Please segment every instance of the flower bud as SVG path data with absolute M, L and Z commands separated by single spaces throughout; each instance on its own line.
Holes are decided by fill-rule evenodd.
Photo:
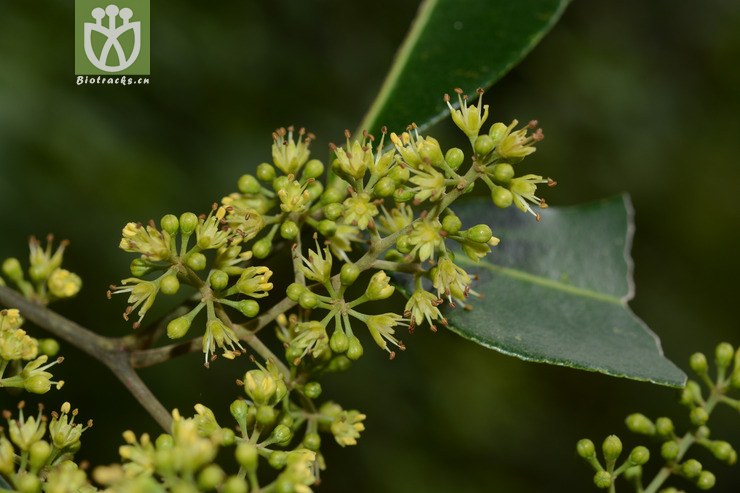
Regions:
M 620 439 L 615 435 L 609 435 L 604 441 L 602 445 L 602 450 L 605 460 L 610 461 L 614 461 L 618 458 L 622 451 L 622 443 Z
M 339 203 L 343 201 L 346 197 L 347 193 L 345 189 L 340 188 L 336 187 L 329 187 L 323 193 L 320 200 L 323 205 L 329 205 Z
M 410 171 L 406 166 L 402 166 L 398 165 L 393 168 L 388 175 L 396 184 L 401 185 L 407 182 L 410 178 Z
M 275 469 L 280 469 L 284 467 L 286 463 L 288 454 L 283 451 L 275 451 L 270 454 L 268 459 L 268 463 Z
M 15 465 L 14 461 L 15 457 L 14 448 L 10 441 L 7 440 L 4 434 L 0 434 L 0 473 L 1 473 L 7 476 L 11 476 L 15 469 Z
M 379 197 L 387 197 L 392 196 L 396 189 L 396 183 L 391 177 L 387 176 L 382 178 L 377 182 L 373 188 L 373 194 Z
M 344 213 L 344 208 L 342 204 L 338 203 L 332 203 L 324 207 L 324 216 L 329 220 L 334 221 L 338 219 Z
M 679 444 L 675 441 L 671 440 L 662 444 L 661 449 L 661 455 L 666 461 L 670 462 L 675 460 L 680 452 L 680 448 Z
M 585 459 L 592 459 L 595 455 L 595 449 L 594 445 L 592 441 L 588 439 L 582 439 L 578 441 L 576 449 L 579 456 Z
M 705 408 L 701 407 L 694 407 L 690 412 L 690 419 L 692 423 L 696 426 L 701 426 L 707 423 L 708 419 L 709 419 L 709 415 Z
M 289 443 L 293 436 L 291 429 L 287 426 L 283 424 L 278 424 L 273 430 L 270 436 L 271 440 L 278 444 L 285 445 Z
M 710 489 L 715 485 L 716 481 L 714 474 L 708 471 L 702 471 L 698 476 L 696 484 L 698 488 L 702 490 L 706 490 Z
M 256 301 L 252 300 L 242 300 L 238 302 L 238 310 L 246 316 L 251 318 L 256 316 L 259 312 L 259 305 Z
M 407 254 L 412 251 L 413 246 L 410 241 L 409 235 L 402 235 L 397 238 L 396 243 L 396 249 L 403 254 Z
M 180 283 L 176 275 L 172 274 L 164 275 L 160 280 L 160 290 L 163 294 L 168 295 L 173 295 L 177 293 L 180 287 Z
M 17 282 L 23 279 L 23 270 L 20 263 L 18 259 L 12 257 L 4 260 L 2 266 L 2 270 L 5 275 L 12 281 Z
M 252 250 L 254 257 L 259 259 L 263 259 L 267 257 L 270 253 L 272 248 L 272 240 L 269 236 L 263 238 L 259 240 L 253 244 Z
M 689 479 L 697 478 L 700 474 L 702 470 L 702 464 L 698 461 L 694 459 L 690 459 L 681 464 L 681 471 L 684 476 Z
M 238 463 L 248 471 L 253 471 L 257 468 L 259 456 L 258 454 L 257 447 L 253 444 L 246 442 L 240 442 L 237 446 L 235 452 L 235 456 Z
M 161 228 L 165 231 L 171 236 L 176 235 L 179 229 L 179 220 L 175 215 L 171 214 L 167 214 L 161 218 L 160 222 Z
M 195 271 L 200 271 L 206 268 L 207 260 L 205 255 L 199 252 L 194 252 L 188 256 L 186 261 L 186 265 Z
M 285 239 L 289 240 L 293 240 L 299 233 L 299 229 L 296 223 L 290 220 L 287 220 L 281 224 L 280 230 L 281 236 Z
M 669 438 L 673 436 L 674 430 L 674 425 L 671 419 L 666 417 L 659 417 L 655 423 L 656 431 L 659 436 Z
M 464 154 L 462 150 L 458 148 L 453 147 L 448 150 L 445 155 L 445 160 L 450 168 L 454 170 L 458 169 L 464 161 Z
M 737 458 L 737 454 L 731 445 L 731 444 L 725 441 L 718 440 L 711 443 L 709 448 L 713 455 L 719 460 L 727 463 L 731 465 L 735 462 Z
M 306 289 L 301 294 L 298 301 L 301 307 L 309 309 L 317 306 L 319 300 L 316 294 Z
M 277 192 L 282 189 L 286 189 L 289 185 L 290 181 L 287 176 L 280 176 L 276 178 L 273 181 L 272 185 L 275 192 Z
M 513 201 L 513 194 L 507 189 L 503 187 L 499 186 L 494 186 L 491 193 L 491 197 L 494 204 L 495 205 L 500 208 L 506 208 L 512 205 Z
M 639 413 L 635 413 L 630 415 L 626 418 L 625 422 L 628 428 L 632 432 L 651 436 L 655 433 L 656 429 L 652 421 L 645 416 Z
M 496 145 L 499 143 L 506 134 L 507 130 L 507 126 L 501 122 L 497 122 L 492 125 L 489 131 L 489 135 L 493 140 Z
M 152 270 L 152 266 L 142 259 L 140 258 L 136 258 L 131 261 L 129 269 L 132 275 L 136 277 L 142 277 L 148 273 Z
M 290 284 L 286 290 L 286 294 L 288 298 L 292 300 L 297 302 L 299 300 L 300 296 L 306 289 L 303 285 L 294 282 Z
M 411 190 L 404 188 L 400 187 L 395 190 L 393 197 L 394 200 L 399 203 L 403 202 L 407 202 L 415 197 L 415 192 Z
M 491 229 L 488 225 L 484 224 L 479 224 L 471 228 L 466 231 L 465 236 L 472 241 L 479 243 L 486 243 L 492 238 L 493 234 Z
M 28 473 L 21 473 L 16 476 L 13 482 L 15 487 L 19 493 L 41 493 L 41 482 L 39 478 L 35 475 Z
M 247 484 L 245 480 L 236 476 L 230 476 L 224 483 L 221 493 L 248 493 L 248 488 Z
M 395 289 L 394 287 L 389 284 L 390 279 L 383 270 L 377 272 L 372 276 L 365 293 L 366 297 L 371 300 L 379 300 L 386 299 L 392 295 Z
M 458 233 L 458 232 L 462 226 L 462 223 L 458 216 L 453 213 L 448 213 L 444 218 L 442 222 L 442 228 L 448 233 L 453 235 Z
M 189 329 L 191 324 L 191 320 L 185 316 L 181 316 L 170 321 L 167 326 L 167 334 L 170 339 L 177 339 L 182 337 L 186 334 Z
M 24 389 L 29 392 L 37 394 L 43 394 L 49 391 L 52 384 L 50 380 L 51 375 L 47 372 L 39 372 L 41 373 L 36 373 L 25 379 L 23 383 Z
M 610 473 L 606 471 L 599 471 L 595 473 L 593 481 L 597 488 L 603 489 L 609 488 L 612 484 L 612 477 Z
M 692 354 L 689 360 L 689 364 L 692 370 L 699 375 L 706 375 L 708 368 L 707 359 L 703 353 L 699 352 Z
M 183 235 L 187 236 L 192 234 L 195 230 L 198 224 L 198 219 L 196 215 L 190 212 L 186 212 L 181 215 L 179 222 L 180 230 Z
M 59 343 L 54 339 L 49 338 L 45 339 L 38 339 L 38 352 L 46 355 L 50 357 L 56 356 L 60 348 Z
M 267 163 L 261 163 L 256 169 L 256 175 L 258 179 L 267 182 L 272 182 L 275 178 L 276 175 L 275 168 L 271 165 Z
M 265 405 L 258 407 L 256 417 L 257 422 L 264 426 L 268 426 L 275 422 L 276 417 L 276 413 L 273 407 Z
M 643 465 L 648 462 L 650 456 L 650 452 L 646 447 L 642 446 L 636 446 L 632 451 L 629 458 L 630 462 L 635 465 Z
M 731 363 L 733 359 L 734 353 L 734 349 L 731 344 L 725 342 L 721 342 L 716 348 L 715 355 L 716 363 L 719 368 L 727 368 Z
M 319 434 L 314 432 L 315 433 L 310 433 L 306 434 L 303 440 L 303 446 L 308 449 L 314 451 L 318 451 L 321 445 L 321 438 Z
M 484 135 L 480 135 L 475 139 L 474 148 L 476 155 L 480 157 L 484 156 L 488 154 L 493 150 L 494 146 L 494 142 L 492 138 L 488 135 L 482 134 Z
M 312 381 L 305 384 L 304 389 L 304 394 L 311 399 L 315 399 L 319 397 L 322 391 L 322 388 L 319 382 Z
M 341 330 L 335 330 L 330 339 L 330 346 L 331 350 L 335 353 L 343 353 L 347 351 L 349 346 L 349 339 L 345 333 Z
M 225 476 L 225 474 L 219 466 L 215 464 L 210 464 L 203 469 L 198 475 L 197 483 L 200 491 L 207 491 L 215 488 L 221 484 Z
M 492 166 L 493 178 L 499 182 L 503 183 L 507 183 L 514 177 L 515 173 L 514 169 L 512 165 L 507 163 L 500 163 Z
M 325 219 L 320 221 L 316 229 L 325 237 L 329 237 L 333 236 L 336 232 L 337 228 L 337 223 L 333 220 Z
M 261 193 L 261 186 L 255 177 L 249 174 L 243 174 L 239 179 L 237 183 L 237 187 L 241 193 L 253 195 Z
M 681 393 L 680 402 L 685 405 L 693 405 L 700 404 L 703 400 L 701 394 L 701 389 L 698 383 L 689 379 Z
M 341 284 L 346 286 L 354 283 L 360 273 L 360 269 L 353 263 L 346 263 L 342 265 L 340 273 L 340 278 Z
M 261 406 L 267 405 L 272 400 L 276 393 L 277 389 L 277 383 L 274 377 L 266 370 L 259 369 L 246 372 L 244 380 L 245 391 L 248 396 L 253 400 L 256 405 Z
M 363 354 L 363 348 L 359 340 L 356 336 L 353 335 L 348 337 L 348 347 L 346 355 L 351 360 L 358 360 Z
M 30 453 L 29 460 L 32 470 L 36 471 L 40 469 L 45 465 L 48 458 L 50 457 L 52 449 L 49 443 L 44 440 L 41 440 L 32 444 L 29 451 Z

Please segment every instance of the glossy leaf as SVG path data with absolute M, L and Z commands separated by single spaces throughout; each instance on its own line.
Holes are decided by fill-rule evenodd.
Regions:
M 494 234 L 503 241 L 478 265 L 459 252 L 456 261 L 469 272 L 480 277 L 472 286 L 484 298 L 472 300 L 473 310 L 454 309 L 446 311 L 451 329 L 462 336 L 492 349 L 527 360 L 571 367 L 672 386 L 683 386 L 686 375 L 664 356 L 658 338 L 626 305 L 633 295 L 630 249 L 633 231 L 631 206 L 626 196 L 585 205 L 541 210 L 541 222 L 513 208 L 502 211 L 491 205 L 489 201 L 476 199 L 456 205 L 455 210 L 466 225 L 484 222 L 493 226 Z
M 413 24 L 376 99 L 359 128 L 377 133 L 383 124 L 393 131 L 401 131 L 413 121 L 423 130 L 442 118 L 448 110 L 441 97 L 458 86 L 472 96 L 479 87 L 489 87 L 519 62 L 540 40 L 560 17 L 570 0 L 530 0 L 526 1 L 496 0 L 426 0 L 422 4 Z

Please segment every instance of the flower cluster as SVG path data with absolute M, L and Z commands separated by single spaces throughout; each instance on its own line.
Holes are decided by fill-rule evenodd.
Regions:
M 652 420 L 639 412 L 627 416 L 625 423 L 630 431 L 651 438 L 660 445 L 660 456 L 665 462 L 663 469 L 647 486 L 643 486 L 643 466 L 652 457 L 646 446 L 636 446 L 625 461 L 617 467 L 617 460 L 622 450 L 622 441 L 615 435 L 608 436 L 603 443 L 604 466 L 598 459 L 593 441 L 586 439 L 579 440 L 576 451 L 596 470 L 593 480 L 598 488 L 615 490 L 615 481 L 621 474 L 632 484 L 636 492 L 647 491 L 657 491 L 670 476 L 678 476 L 691 483 L 701 490 L 711 489 L 716 483 L 715 475 L 704 468 L 703 464 L 696 459 L 686 457 L 691 447 L 697 445 L 705 449 L 718 460 L 729 465 L 737 463 L 737 452 L 728 441 L 711 438 L 708 423 L 711 413 L 720 403 L 740 411 L 740 399 L 729 397 L 730 393 L 740 388 L 740 347 L 737 351 L 728 343 L 720 343 L 715 349 L 716 379 L 710 379 L 707 358 L 703 353 L 694 353 L 690 359 L 690 366 L 709 390 L 708 395 L 704 396 L 700 384 L 696 381 L 689 381 L 681 393 L 680 402 L 688 408 L 691 428 L 681 436 L 668 416 Z M 677 488 L 670 487 L 659 490 L 666 493 L 678 493 Z
M 5 259 L 2 264 L 2 272 L 18 289 L 25 297 L 37 302 L 45 304 L 58 300 L 74 297 L 82 287 L 82 282 L 79 276 L 61 267 L 65 250 L 69 242 L 64 239 L 55 250 L 53 248 L 53 235 L 48 235 L 45 249 L 35 237 L 29 239 L 29 267 L 27 271 L 28 280 L 19 260 L 13 257 Z M 0 276 L 0 285 L 5 284 Z

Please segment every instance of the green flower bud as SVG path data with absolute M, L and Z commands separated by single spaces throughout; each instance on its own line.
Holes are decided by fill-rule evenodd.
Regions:
M 365 292 L 365 296 L 370 300 L 379 300 L 386 299 L 392 295 L 395 289 L 394 287 L 389 284 L 390 279 L 383 270 L 375 273 L 372 277 Z
M 345 333 L 341 330 L 335 330 L 330 339 L 330 346 L 331 350 L 335 353 L 343 353 L 347 351 L 349 346 L 349 339 Z
M 282 189 L 286 189 L 289 185 L 290 181 L 287 176 L 279 176 L 273 180 L 272 185 L 275 192 L 277 192 Z
M 335 221 L 327 219 L 323 219 L 325 220 L 320 221 L 318 225 L 317 230 L 325 237 L 330 237 L 335 234 L 337 229 L 337 225 Z
M 507 163 L 501 163 L 493 166 L 492 168 L 493 178 L 499 182 L 503 183 L 507 183 L 514 177 L 515 173 L 514 169 L 512 165 Z
M 131 274 L 137 277 L 142 277 L 148 273 L 152 270 L 152 266 L 142 259 L 137 257 L 136 259 L 132 260 L 129 267 Z
M 257 411 L 256 418 L 257 422 L 265 426 L 268 426 L 275 422 L 276 417 L 276 413 L 273 407 L 265 405 L 257 407 Z
M 261 163 L 256 169 L 256 175 L 259 180 L 267 182 L 271 182 L 275 179 L 276 173 L 275 168 L 271 165 L 267 163 Z
M 296 223 L 292 221 L 288 220 L 281 224 L 280 231 L 281 236 L 285 239 L 289 240 L 293 240 L 299 233 L 299 229 Z
M 167 334 L 169 338 L 173 339 L 177 339 L 182 337 L 186 334 L 189 329 L 191 324 L 191 320 L 185 316 L 181 316 L 170 321 L 167 326 Z
M 489 131 L 489 135 L 493 140 L 496 145 L 499 143 L 506 134 L 507 130 L 507 126 L 501 122 L 497 122 L 492 125 Z
M 272 441 L 279 444 L 286 445 L 289 443 L 292 438 L 293 434 L 290 428 L 283 424 L 278 424 L 273 430 L 270 437 Z
M 454 170 L 458 169 L 464 161 L 464 153 L 461 149 L 453 147 L 448 150 L 445 155 L 445 160 L 450 168 Z
M 711 443 L 709 448 L 712 453 L 717 459 L 721 461 L 726 462 L 731 465 L 735 462 L 737 458 L 737 454 L 731 445 L 731 444 L 725 441 L 718 440 Z
M 2 267 L 2 271 L 11 281 L 18 282 L 22 280 L 24 276 L 22 267 L 18 259 L 12 257 L 4 260 Z
M 585 459 L 592 459 L 595 455 L 595 449 L 594 445 L 592 441 L 588 439 L 582 439 L 578 441 L 576 449 L 579 456 Z
M 308 433 L 304 438 L 303 442 L 303 446 L 308 449 L 314 451 L 319 451 L 321 444 L 321 436 L 317 433 Z
M 320 197 L 324 189 L 324 185 L 320 182 L 316 181 L 307 185 L 306 190 L 308 193 L 310 201 L 314 201 Z
M 292 300 L 297 302 L 299 300 L 300 296 L 306 289 L 303 285 L 294 282 L 290 284 L 286 290 L 286 294 L 288 298 Z
M 287 452 L 281 451 L 275 451 L 270 454 L 268 459 L 268 463 L 275 469 L 282 469 L 286 465 L 288 455 Z
M 689 362 L 691 368 L 696 374 L 703 375 L 707 374 L 708 366 L 706 356 L 702 353 L 698 352 L 691 355 Z
M 630 462 L 635 465 L 643 465 L 648 462 L 650 456 L 650 452 L 646 447 L 642 446 L 636 446 L 632 451 L 629 458 Z
M 317 295 L 309 290 L 304 290 L 299 297 L 298 302 L 301 307 L 309 309 L 316 307 L 319 301 Z
M 736 362 L 736 366 L 731 375 L 731 378 L 730 383 L 733 388 L 740 388 L 740 367 Z
M 14 462 L 15 458 L 14 448 L 10 441 L 8 441 L 4 434 L 0 434 L 0 473 L 9 476 L 15 471 L 15 464 Z
M 493 234 L 491 229 L 488 225 L 484 224 L 479 224 L 467 230 L 464 236 L 474 242 L 481 243 L 486 243 L 492 238 Z
M 358 360 L 362 356 L 363 352 L 363 348 L 359 340 L 356 336 L 353 335 L 348 337 L 348 347 L 346 355 L 351 360 Z
M 340 273 L 340 278 L 341 284 L 346 286 L 354 283 L 360 273 L 360 269 L 353 263 L 346 263 L 342 265 Z
M 674 425 L 671 419 L 666 417 L 659 417 L 655 423 L 656 431 L 659 436 L 669 438 L 673 436 L 674 430 Z
M 171 236 L 176 235 L 179 229 L 179 220 L 175 215 L 171 214 L 167 214 L 161 218 L 160 222 L 161 228 Z
M 216 291 L 221 291 L 227 287 L 229 281 L 229 277 L 227 273 L 221 270 L 216 269 L 211 272 L 209 279 L 210 287 Z
M 230 476 L 224 483 L 221 493 L 248 493 L 248 488 L 247 484 L 245 480 L 236 476 Z
M 625 422 L 628 428 L 632 432 L 651 436 L 655 433 L 656 429 L 652 421 L 645 416 L 639 413 L 635 413 L 630 415 L 626 418 Z
M 415 192 L 411 190 L 402 187 L 398 187 L 395 191 L 393 195 L 393 199 L 398 203 L 407 202 L 414 198 Z
M 695 434 L 698 439 L 702 439 L 709 438 L 710 434 L 710 430 L 707 426 L 703 425 L 697 428 Z
M 492 138 L 488 135 L 483 134 L 478 136 L 475 141 L 474 146 L 474 150 L 476 154 L 480 157 L 484 156 L 488 154 L 493 150 L 494 146 L 494 142 Z
M 397 250 L 403 254 L 409 254 L 413 248 L 413 246 L 410 241 L 409 235 L 402 235 L 397 238 L 396 242 L 396 246 Z
M 606 471 L 599 471 L 595 473 L 593 481 L 597 488 L 603 489 L 609 488 L 612 484 L 612 477 L 610 473 Z
M 692 423 L 696 426 L 700 426 L 706 424 L 709 418 L 708 413 L 705 408 L 701 407 L 694 407 L 690 412 L 690 419 Z
M 259 456 L 257 448 L 255 445 L 247 442 L 241 442 L 236 446 L 235 455 L 236 459 L 239 464 L 248 471 L 253 471 L 257 469 Z
M 666 461 L 670 462 L 675 460 L 679 454 L 680 448 L 679 444 L 674 440 L 663 443 L 661 447 L 661 455 Z
M 318 178 L 323 174 L 324 170 L 324 165 L 320 160 L 316 159 L 310 159 L 305 165 L 303 172 L 303 178 Z
M 614 461 L 618 458 L 622 451 L 622 443 L 620 439 L 615 435 L 609 435 L 604 441 L 602 445 L 602 450 L 605 460 L 609 462 Z
M 50 357 L 53 357 L 57 355 L 60 349 L 59 343 L 54 339 L 49 338 L 45 339 L 38 339 L 38 352 L 46 355 Z
M 333 203 L 324 207 L 324 216 L 328 219 L 334 221 L 338 219 L 343 214 L 344 208 L 341 203 Z
M 641 480 L 643 471 L 641 466 L 635 466 L 629 467 L 623 472 L 623 476 L 625 480 L 631 483 L 634 483 Z
M 39 470 L 45 465 L 51 454 L 52 449 L 49 443 L 43 440 L 41 440 L 31 445 L 30 450 L 29 462 L 33 471 Z
M 378 197 L 387 197 L 391 196 L 395 191 L 396 187 L 396 183 L 391 177 L 387 176 L 382 178 L 377 182 L 373 188 L 373 194 Z
M 461 227 L 462 227 L 462 223 L 458 216 L 453 213 L 448 213 L 444 218 L 442 222 L 442 227 L 447 233 L 452 234 L 457 234 Z
M 725 342 L 721 342 L 716 348 L 715 355 L 715 360 L 718 367 L 723 369 L 728 367 L 732 362 L 735 351 L 731 344 Z
M 393 167 L 388 176 L 393 180 L 396 184 L 401 185 L 407 182 L 410 178 L 410 172 L 408 168 L 404 166 L 396 165 L 398 166 Z
M 244 174 L 238 179 L 237 186 L 240 192 L 244 194 L 259 194 L 261 191 L 261 186 L 255 177 L 249 174 Z
M 252 251 L 255 257 L 259 259 L 263 259 L 267 257 L 270 253 L 272 248 L 272 239 L 269 237 L 264 237 L 253 244 Z
M 698 476 L 696 484 L 698 488 L 702 490 L 706 490 L 710 489 L 715 485 L 716 481 L 714 474 L 708 471 L 702 471 Z
M 199 222 L 197 217 L 194 213 L 186 212 L 180 216 L 179 224 L 181 233 L 186 236 L 191 235 L 195 230 Z
M 205 255 L 199 252 L 194 252 L 188 256 L 186 261 L 186 265 L 195 271 L 200 271 L 206 268 L 207 260 Z
M 172 274 L 169 274 L 162 277 L 160 281 L 160 290 L 163 294 L 168 295 L 173 295 L 178 292 L 180 287 L 180 283 L 176 275 Z
M 24 389 L 29 392 L 37 394 L 43 394 L 49 391 L 51 387 L 50 374 L 47 372 L 42 372 L 40 373 L 32 374 L 30 377 L 25 379 L 23 383 Z
M 351 362 L 348 357 L 343 355 L 339 355 L 331 359 L 327 368 L 327 372 L 340 372 L 347 371 L 351 366 Z
M 326 189 L 322 195 L 320 200 L 323 205 L 329 205 L 342 202 L 346 197 L 346 190 L 339 188 L 335 187 L 331 187 Z
M 319 382 L 312 381 L 307 383 L 304 387 L 304 394 L 311 399 L 315 399 L 319 397 L 322 391 L 322 388 Z
M 241 313 L 248 317 L 252 318 L 256 316 L 259 312 L 259 305 L 256 301 L 252 300 L 241 300 L 238 304 L 238 308 Z
M 691 405 L 700 404 L 703 400 L 701 394 L 701 389 L 698 383 L 694 381 L 689 380 L 686 385 L 682 391 L 680 400 L 682 404 L 687 405 Z
M 500 208 L 506 208 L 512 205 L 513 201 L 513 194 L 507 189 L 503 187 L 499 186 L 495 186 L 492 190 L 491 195 L 492 200 L 495 205 Z
M 702 464 L 698 461 L 694 459 L 690 459 L 681 464 L 681 471 L 684 476 L 689 479 L 697 478 L 702 470 Z
M 205 491 L 213 489 L 220 486 L 225 476 L 225 474 L 219 466 L 215 464 L 210 464 L 201 471 L 198 476 L 197 483 L 200 491 Z
M 235 399 L 231 404 L 229 409 L 231 414 L 237 422 L 241 425 L 241 421 L 247 419 L 248 412 L 249 410 L 249 406 L 245 400 L 241 399 Z
M 41 482 L 39 478 L 35 475 L 27 473 L 23 473 L 16 475 L 13 483 L 15 487 L 19 493 L 41 493 Z
M 228 428 L 220 428 L 216 434 L 217 440 L 221 445 L 225 446 L 229 446 L 233 445 L 236 439 L 235 433 L 232 429 Z
M 162 433 L 156 438 L 155 443 L 157 449 L 166 450 L 172 449 L 174 446 L 174 440 L 172 436 L 168 434 Z

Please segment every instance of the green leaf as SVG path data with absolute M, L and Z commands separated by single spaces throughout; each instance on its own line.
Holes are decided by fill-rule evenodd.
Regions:
M 423 130 L 442 118 L 448 111 L 441 97 L 458 86 L 472 96 L 479 87 L 489 87 L 518 63 L 540 40 L 561 16 L 569 0 L 426 0 L 422 4 L 415 20 L 395 59 L 377 98 L 359 127 L 376 133 L 383 124 L 393 131 L 401 131 L 413 121 Z
M 484 297 L 480 300 L 472 299 L 473 310 L 454 309 L 447 312 L 451 330 L 488 348 L 526 360 L 554 364 L 671 386 L 684 386 L 686 375 L 663 355 L 658 337 L 627 307 L 627 301 L 633 297 L 632 262 L 629 253 L 633 234 L 632 209 L 628 197 L 624 196 L 581 206 L 543 209 L 540 222 L 514 208 L 502 211 L 491 205 L 490 201 L 474 199 L 456 204 L 455 211 L 465 224 L 488 223 L 502 242 L 483 260 L 476 264 L 461 253 L 457 255 L 456 262 L 479 279 L 472 288 Z

